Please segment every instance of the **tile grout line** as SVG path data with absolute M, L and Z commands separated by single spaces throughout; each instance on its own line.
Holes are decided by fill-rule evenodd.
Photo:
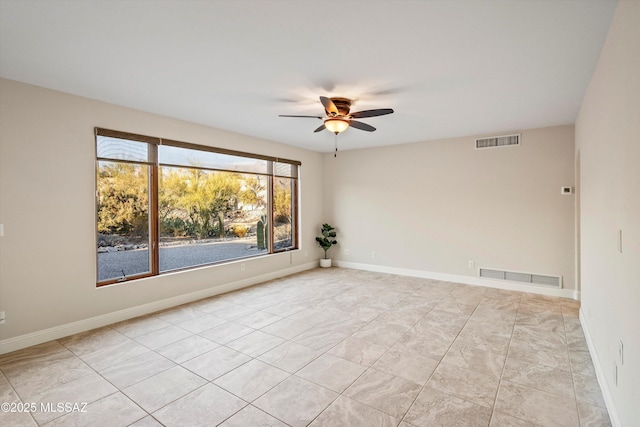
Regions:
M 86 362 L 83 358 L 62 342 L 59 341 L 62 339 L 56 339 L 55 341 L 67 351 L 86 366 L 98 376 L 115 388 L 115 391 L 99 398 L 91 402 L 88 402 L 88 405 L 119 393 L 125 396 L 130 400 L 144 412 L 148 415 L 151 415 L 136 402 L 131 399 L 118 387 L 101 374 L 92 366 Z M 51 422 L 57 419 L 61 419 L 68 414 L 61 414 L 61 415 L 45 422 L 41 424 L 32 416 L 37 425 L 40 426 Z M 99 330 L 106 329 L 111 330 L 130 339 L 123 334 L 115 330 L 109 325 L 96 329 Z M 42 391 L 45 392 L 51 390 L 57 386 L 67 384 L 67 382 L 55 386 L 49 389 Z M 87 374 L 77 379 L 83 378 L 91 374 Z M 72 380 L 71 382 L 76 380 Z
M 510 351 L 516 324 L 517 324 L 518 315 L 522 303 L 523 295 L 520 295 L 518 302 L 518 308 L 516 311 L 516 315 L 514 318 L 509 339 L 509 344 L 508 344 L 504 362 L 494 400 L 492 407 L 492 411 L 490 419 L 490 424 L 493 419 L 495 412 L 495 407 L 497 402 L 497 398 L 499 394 L 505 370 Z M 513 417 L 519 419 L 521 418 Z M 525 419 L 521 421 L 526 421 Z M 509 414 L 507 415 L 514 416 Z
M 564 310 L 561 304 L 561 309 L 563 332 L 564 332 L 567 355 L 569 362 L 569 366 L 571 374 L 572 384 L 572 388 L 574 392 L 574 399 L 576 406 L 576 413 L 579 425 L 581 423 L 581 419 L 579 407 L 578 393 L 576 388 L 576 384 L 573 363 L 571 356 L 571 352 L 569 348 L 568 341 L 566 334 L 566 327 L 564 315 Z
M 104 380 L 113 386 L 117 390 L 90 403 L 93 403 L 106 398 L 115 394 L 120 393 L 142 410 L 146 415 L 134 422 L 139 421 L 149 416 L 156 420 L 156 418 L 152 415 L 159 410 L 171 404 L 189 394 L 207 385 L 210 381 L 196 373 L 183 366 L 179 363 L 174 362 L 163 355 L 158 353 L 156 349 L 151 348 L 146 345 L 139 342 L 133 338 L 131 338 L 114 329 L 109 326 L 103 327 L 114 331 L 124 336 L 128 339 L 146 348 L 151 352 L 174 364 L 168 368 L 126 386 L 125 388 L 133 386 L 155 376 L 163 373 L 178 366 L 197 376 L 207 382 L 201 386 L 196 388 L 166 404 L 152 412 L 148 411 L 144 408 L 136 401 L 134 400 L 119 387 L 114 384 L 97 371 L 70 348 L 56 340 L 61 345 Z M 170 325 L 148 333 L 156 332 L 174 326 L 184 330 L 184 329 L 170 322 Z M 129 361 L 137 356 L 133 356 L 124 360 L 125 361 Z M 60 416 L 53 419 L 60 419 L 65 415 Z M 46 422 L 48 423 L 54 420 L 50 420 Z M 141 336 L 148 335 L 146 334 L 142 334 Z M 38 423 L 39 426 L 42 425 Z
M 354 400 L 358 403 L 363 405 L 399 420 L 399 424 L 402 423 L 404 416 L 409 409 L 401 417 L 397 417 L 382 410 L 352 398 L 344 394 L 354 383 L 372 369 L 384 373 L 384 371 L 380 371 L 372 366 L 385 355 L 401 338 L 429 313 L 434 309 L 432 308 L 427 312 L 417 321 L 390 346 L 369 366 L 359 365 L 367 368 L 355 379 L 322 411 L 306 425 L 309 425 L 324 413 L 324 411 L 333 405 L 339 398 L 343 396 L 348 399 Z M 403 301 L 401 301 L 392 307 L 383 311 L 369 321 L 353 332 L 346 338 L 324 352 L 323 354 L 328 354 L 328 352 L 343 342 L 352 337 L 357 332 L 380 317 L 389 312 Z M 302 366 L 297 372 L 305 368 Z M 362 340 L 370 342 L 369 340 L 364 339 Z M 305 367 L 309 365 L 310 361 Z M 340 358 L 343 360 L 351 361 Z M 395 375 L 389 374 L 395 377 Z M 321 354 L 318 358 L 322 356 Z M 334 356 L 339 358 L 339 356 Z
M 418 398 L 425 389 L 426 388 L 434 373 L 442 363 L 442 362 L 459 336 L 460 334 L 467 324 L 480 303 L 480 302 L 477 303 L 474 309 L 456 335 L 452 340 L 451 343 L 440 359 L 435 367 L 424 384 L 421 386 L 420 390 L 412 401 L 407 410 L 401 419 L 401 422 L 406 422 L 412 424 L 405 420 L 406 416 L 410 412 Z M 453 292 L 453 288 L 451 291 L 447 293 L 443 300 Z M 436 309 L 439 303 L 430 311 L 430 312 Z M 487 292 L 485 291 L 483 294 Z M 445 393 L 449 395 L 449 393 Z

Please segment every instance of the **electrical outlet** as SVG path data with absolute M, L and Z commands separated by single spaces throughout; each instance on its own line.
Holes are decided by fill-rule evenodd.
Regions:
M 475 261 L 473 260 L 469 260 L 468 263 L 468 268 L 475 268 Z
M 304 257 L 307 257 L 308 256 L 308 252 L 306 249 L 304 252 Z
M 3 237 L 4 235 L 4 225 L 2 224 L 0 224 L 0 237 Z
M 371 252 L 371 257 L 374 258 L 376 258 L 376 252 L 374 251 Z
M 6 322 L 6 316 L 5 311 L 0 311 L 0 324 L 5 324 Z
M 573 194 L 573 187 L 561 187 L 561 194 L 564 195 L 568 195 Z
M 241 263 L 240 265 L 240 269 L 241 271 L 245 271 L 246 268 L 245 263 Z

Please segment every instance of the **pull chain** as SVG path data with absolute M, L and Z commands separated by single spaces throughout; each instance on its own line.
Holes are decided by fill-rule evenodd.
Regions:
M 337 147 L 338 133 L 335 133 L 335 147 L 334 158 L 338 157 L 337 156 L 338 149 Z

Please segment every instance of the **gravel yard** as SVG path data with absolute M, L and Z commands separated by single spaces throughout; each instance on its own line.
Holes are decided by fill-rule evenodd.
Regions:
M 268 252 L 264 250 L 259 250 L 256 246 L 256 241 L 252 239 L 244 239 L 237 241 L 216 242 L 201 244 L 193 244 L 164 247 L 160 247 L 160 271 L 167 271 L 187 267 L 211 263 L 226 260 L 246 257 Z M 98 253 L 98 281 L 122 277 L 123 273 L 128 276 L 149 271 L 148 249 L 133 250 Z

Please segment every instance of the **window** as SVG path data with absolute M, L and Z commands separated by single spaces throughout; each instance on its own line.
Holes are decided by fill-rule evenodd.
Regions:
M 298 170 L 300 162 L 273 158 L 96 128 L 97 165 L 97 280 L 98 286 L 205 265 L 288 250 L 297 248 L 297 208 Z
M 287 168 L 277 167 L 283 164 L 276 164 L 273 189 L 274 244 L 275 248 L 286 248 L 292 245 L 295 235 L 294 231 L 295 227 L 296 211 L 295 202 L 296 186 L 297 180 L 291 177 L 293 172 L 291 164 Z

